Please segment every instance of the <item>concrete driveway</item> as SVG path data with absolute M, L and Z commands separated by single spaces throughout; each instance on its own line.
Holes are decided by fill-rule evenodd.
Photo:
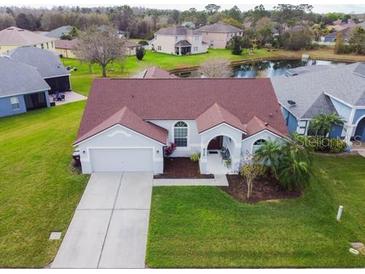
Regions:
M 92 175 L 80 202 L 54 261 L 51 267 L 56 268 L 144 268 L 149 218 L 152 190 L 152 173 L 98 173 Z

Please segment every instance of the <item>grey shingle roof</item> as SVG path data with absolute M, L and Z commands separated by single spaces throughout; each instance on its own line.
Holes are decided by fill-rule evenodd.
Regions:
M 50 51 L 34 47 L 20 47 L 10 52 L 10 57 L 15 60 L 36 67 L 39 72 L 43 78 L 51 78 L 53 77 L 69 75 L 69 73 L 63 65 L 60 60 L 58 56 L 54 53 Z
M 185 46 L 191 46 L 191 44 L 186 40 L 181 40 L 174 45 L 176 46 L 180 46 L 185 47 L 183 46 L 187 47 Z
M 64 26 L 62 26 L 51 31 L 46 34 L 47 37 L 60 38 L 64 35 L 67 35 L 72 31 L 73 27 L 68 25 Z
M 200 34 L 200 32 L 195 30 L 192 30 L 186 27 L 182 26 L 176 26 L 172 27 L 162 28 L 157 31 L 156 34 L 163 35 L 177 35 Z
M 0 97 L 6 97 L 15 95 L 20 94 L 26 94 L 35 92 L 40 91 L 45 91 L 51 89 L 48 85 L 42 78 L 36 68 L 23 63 L 18 62 L 7 57 L 0 57 L 0 73 L 1 77 L 0 86 Z
M 311 118 L 312 113 L 315 113 L 323 102 L 324 111 L 330 111 L 332 107 L 320 98 L 321 94 L 326 94 L 352 105 L 363 106 L 365 101 L 364 95 L 365 89 L 365 77 L 360 75 L 363 72 L 364 64 L 358 63 L 347 65 L 341 65 L 327 69 L 290 77 L 283 76 L 273 77 L 271 80 L 278 99 L 280 103 L 294 114 L 298 118 Z M 292 100 L 296 102 L 296 106 L 291 107 L 287 100 Z
M 237 28 L 237 27 L 222 23 L 213 23 L 215 24 L 206 25 L 198 29 L 199 31 L 206 32 L 215 32 L 228 33 L 232 33 L 241 32 L 244 30 Z

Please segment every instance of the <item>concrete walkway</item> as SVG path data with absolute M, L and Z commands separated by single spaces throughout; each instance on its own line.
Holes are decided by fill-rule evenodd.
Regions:
M 144 268 L 150 207 L 152 190 L 152 173 L 98 173 L 92 175 L 80 202 L 54 261 L 50 267 L 54 268 Z
M 228 182 L 226 176 L 227 175 L 219 174 L 215 174 L 213 179 L 153 179 L 153 186 L 228 186 Z

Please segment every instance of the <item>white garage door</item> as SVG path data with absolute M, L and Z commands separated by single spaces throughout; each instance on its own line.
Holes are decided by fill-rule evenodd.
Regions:
M 132 171 L 153 171 L 153 166 L 152 149 L 148 148 L 134 149 L 123 148 L 119 149 L 94 149 L 90 150 L 92 168 L 94 172 L 109 172 Z

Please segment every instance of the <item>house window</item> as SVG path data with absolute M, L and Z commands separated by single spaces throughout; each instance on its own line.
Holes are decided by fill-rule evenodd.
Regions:
M 42 42 L 41 47 L 41 49 L 44 49 L 44 44 Z
M 260 140 L 255 141 L 254 145 L 256 146 L 260 146 L 264 144 L 266 141 L 267 140 L 262 139 L 258 139 Z
M 162 50 L 162 47 L 161 46 L 157 46 L 157 50 L 160 51 Z
M 12 110 L 15 111 L 20 109 L 20 105 L 18 97 L 11 97 L 10 99 Z
M 197 52 L 198 51 L 198 47 L 194 47 L 194 52 Z
M 187 147 L 188 131 L 188 127 L 186 123 L 181 121 L 178 121 L 174 126 L 174 142 L 177 147 Z

